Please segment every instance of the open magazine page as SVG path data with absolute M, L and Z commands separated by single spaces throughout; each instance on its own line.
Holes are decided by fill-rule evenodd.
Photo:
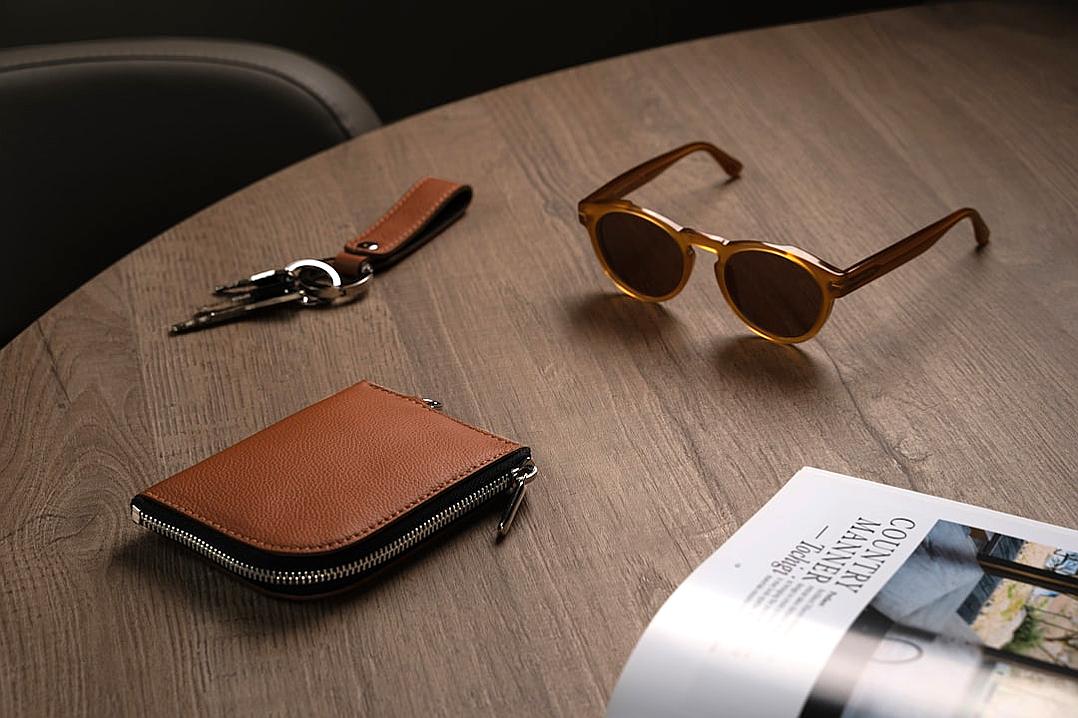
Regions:
M 1078 707 L 1078 532 L 812 468 L 804 468 L 674 592 L 653 620 L 631 654 L 608 705 L 608 718 L 671 716 L 780 716 L 864 718 L 880 716 L 1077 716 Z

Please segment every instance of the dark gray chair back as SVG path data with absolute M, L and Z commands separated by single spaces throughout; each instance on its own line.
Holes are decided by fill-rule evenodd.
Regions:
M 0 347 L 61 298 L 126 253 L 201 208 L 259 178 L 381 124 L 369 104 L 348 82 L 323 65 L 286 50 L 243 42 L 182 39 L 149 39 L 76 43 L 0 50 L 0 246 L 8 277 L 0 323 Z

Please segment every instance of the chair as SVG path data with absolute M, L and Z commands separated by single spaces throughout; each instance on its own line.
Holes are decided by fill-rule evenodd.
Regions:
M 322 65 L 287 50 L 244 42 L 163 38 L 85 42 L 0 50 L 0 243 L 7 268 L 4 309 L 0 316 L 0 347 L 8 342 L 47 309 L 115 260 L 194 212 L 261 177 L 381 124 L 367 101 L 339 75 Z

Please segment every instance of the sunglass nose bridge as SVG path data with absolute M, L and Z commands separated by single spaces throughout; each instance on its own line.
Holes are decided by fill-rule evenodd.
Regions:
M 692 228 L 684 228 L 679 232 L 685 236 L 693 247 L 698 247 L 717 256 L 721 254 L 722 249 L 728 241 L 716 235 L 711 235 Z

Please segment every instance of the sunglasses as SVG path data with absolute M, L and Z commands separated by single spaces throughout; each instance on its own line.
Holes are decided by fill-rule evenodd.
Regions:
M 652 180 L 682 158 L 702 150 L 712 156 L 731 178 L 739 177 L 743 164 L 710 143 L 694 142 L 666 153 L 623 173 L 579 202 L 579 219 L 588 229 L 595 252 L 604 270 L 620 290 L 642 301 L 661 302 L 676 296 L 686 284 L 693 266 L 694 246 L 716 255 L 715 274 L 724 298 L 738 317 L 755 333 L 778 344 L 807 341 L 820 330 L 830 313 L 834 300 L 852 292 L 921 254 L 963 219 L 970 218 L 979 247 L 989 242 L 989 229 L 976 209 L 962 208 L 848 268 L 841 270 L 798 248 L 755 241 L 730 240 L 680 225 L 623 197 Z

